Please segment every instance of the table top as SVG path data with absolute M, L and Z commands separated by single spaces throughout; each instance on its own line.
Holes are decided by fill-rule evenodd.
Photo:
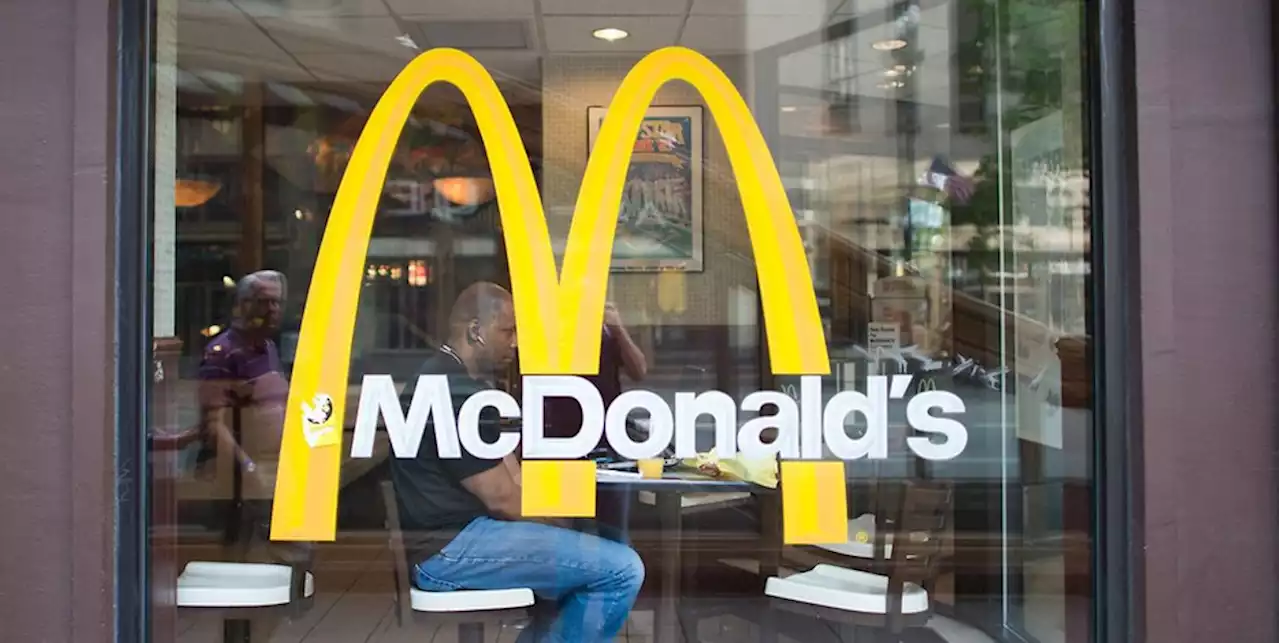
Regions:
M 775 491 L 769 488 L 744 481 L 712 478 L 695 472 L 683 470 L 667 470 L 661 479 L 615 476 L 597 476 L 597 485 L 609 487 L 624 487 L 632 490 L 643 491 L 675 493 L 708 492 Z

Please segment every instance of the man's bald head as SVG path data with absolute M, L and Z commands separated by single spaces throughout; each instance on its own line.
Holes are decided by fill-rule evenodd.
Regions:
M 460 327 L 464 329 L 475 321 L 484 326 L 505 310 L 513 306 L 512 294 L 504 288 L 491 282 L 476 282 L 463 290 L 456 299 L 450 314 L 450 326 L 453 331 Z
M 512 295 L 507 289 L 490 282 L 477 282 L 464 289 L 455 301 L 449 318 L 451 346 L 464 355 L 469 364 L 481 371 L 502 368 L 514 358 L 516 343 L 516 333 Z

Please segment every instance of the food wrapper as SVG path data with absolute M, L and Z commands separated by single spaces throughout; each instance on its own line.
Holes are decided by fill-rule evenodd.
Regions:
M 719 478 L 744 481 L 768 488 L 776 488 L 778 484 L 778 472 L 776 459 L 771 457 L 761 458 L 750 458 L 740 455 L 729 458 L 719 458 L 713 449 L 706 453 L 699 454 L 694 458 L 684 460 L 682 464 L 706 474 Z

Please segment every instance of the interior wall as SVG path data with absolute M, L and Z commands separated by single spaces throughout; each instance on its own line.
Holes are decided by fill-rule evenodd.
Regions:
M 1146 642 L 1193 642 L 1219 640 L 1276 640 L 1277 380 L 1277 219 L 1276 8 L 1273 0 L 1134 0 L 1140 210 L 1135 222 L 1140 243 L 1143 405 L 1142 543 Z
M 112 161 L 114 62 L 113 19 L 116 3 L 99 0 L 0 2 L 0 209 L 5 221 L 0 246 L 6 278 L 1 281 L 0 333 L 7 339 L 0 376 L 5 415 L 0 434 L 6 445 L 0 458 L 0 640 L 103 643 L 112 639 L 112 587 L 114 470 L 112 384 L 112 218 L 110 184 Z

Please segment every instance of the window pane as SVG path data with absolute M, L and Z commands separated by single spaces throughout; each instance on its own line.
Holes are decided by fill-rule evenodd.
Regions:
M 886 0 L 665 0 L 636 7 L 580 0 L 443 2 L 156 0 L 153 327 L 165 376 L 156 387 L 152 551 L 180 605 L 155 605 L 155 640 L 204 641 L 238 612 L 195 610 L 188 587 L 219 582 L 241 596 L 248 568 L 199 564 L 269 562 L 311 574 L 316 592 L 300 613 L 257 610 L 254 624 L 276 640 L 376 639 L 421 626 L 392 619 L 386 602 L 411 583 L 426 591 L 529 588 L 545 596 L 582 595 L 595 579 L 562 573 L 566 569 L 610 569 L 620 612 L 563 610 L 557 622 L 571 638 L 678 639 L 677 604 L 706 637 L 746 641 L 777 607 L 776 626 L 794 641 L 842 631 L 803 606 L 805 583 L 825 583 L 831 595 L 886 597 L 818 564 L 906 580 L 905 622 L 948 640 L 1090 641 L 1091 633 L 1091 267 L 1081 2 L 990 0 L 891 3 Z M 523 434 L 509 467 L 468 437 L 475 427 L 486 443 L 535 423 L 549 436 L 593 435 L 555 459 L 597 458 L 620 471 L 568 482 L 572 465 L 537 474 L 537 436 Z M 611 103 L 644 57 L 672 44 L 660 73 L 691 72 L 658 87 L 649 106 Z M 555 305 L 589 293 L 603 286 L 609 310 L 581 336 L 542 335 L 569 321 Z M 534 398 L 546 375 L 583 375 L 600 408 Z M 462 401 L 478 390 L 500 389 L 520 415 L 499 422 Z M 572 521 L 532 525 L 536 506 L 565 508 L 578 491 L 593 501 Z M 562 271 L 600 257 L 600 274 L 573 273 L 558 285 L 535 282 L 540 256 Z M 640 111 L 637 138 L 596 146 L 630 107 Z M 592 216 L 614 225 L 615 237 L 568 250 Z M 635 454 L 670 456 L 663 483 L 645 481 Z M 601 360 L 553 374 L 557 361 L 598 341 Z M 455 76 L 414 98 L 409 69 Z M 513 607 L 486 634 L 512 638 L 528 627 Z M 425 411 L 433 382 L 448 382 L 454 402 Z M 467 546 L 476 560 L 451 568 L 440 550 Z M 604 185 L 621 194 L 601 207 L 585 198 Z M 627 443 L 657 433 L 661 454 Z M 634 573 L 641 563 L 648 573 L 632 610 Z M 721 72 L 745 104 L 713 88 Z M 796 357 L 819 367 L 785 372 Z M 773 245 L 795 260 L 769 260 Z

